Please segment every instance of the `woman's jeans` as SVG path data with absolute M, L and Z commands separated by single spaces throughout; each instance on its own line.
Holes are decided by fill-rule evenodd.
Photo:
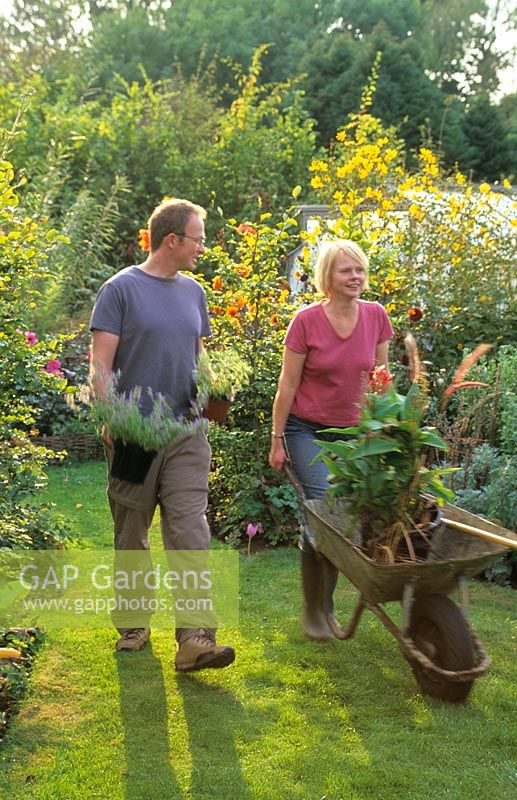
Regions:
M 317 423 L 305 420 L 290 414 L 288 417 L 285 429 L 285 438 L 288 454 L 292 467 L 302 486 L 307 499 L 323 499 L 329 485 L 327 480 L 328 468 L 321 458 L 312 464 L 313 460 L 320 452 L 320 447 L 314 442 L 317 439 L 329 442 L 348 437 L 337 434 L 322 433 L 321 431 L 330 426 L 323 423 Z
M 301 484 L 307 499 L 324 499 L 329 484 L 327 480 L 328 468 L 321 458 L 312 463 L 314 458 L 320 453 L 320 447 L 314 443 L 316 439 L 327 441 L 333 441 L 350 437 L 339 434 L 320 433 L 327 427 L 331 426 L 302 419 L 290 413 L 288 417 L 285 429 L 285 438 L 287 453 L 293 469 Z M 304 551 L 309 546 L 305 536 L 299 544 Z

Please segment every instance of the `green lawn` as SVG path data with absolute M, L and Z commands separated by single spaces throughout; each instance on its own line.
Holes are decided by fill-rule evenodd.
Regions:
M 421 695 L 396 643 L 376 619 L 366 613 L 353 640 L 320 645 L 306 641 L 299 628 L 300 596 L 296 550 L 264 551 L 241 563 L 241 628 L 221 631 L 220 639 L 236 646 L 236 663 L 226 670 L 178 676 L 173 669 L 173 632 L 156 632 L 149 647 L 137 654 L 114 654 L 115 631 L 50 631 L 33 673 L 32 688 L 0 751 L 0 797 L 48 800 L 187 800 L 430 800 L 513 799 L 517 794 L 516 663 L 515 594 L 509 590 L 471 583 L 471 619 L 493 660 L 492 670 L 477 682 L 466 706 L 447 705 Z M 111 544 L 111 526 L 104 491 L 104 465 L 97 463 L 51 469 L 50 493 L 81 539 L 98 547 Z M 338 586 L 338 611 L 343 619 L 351 613 L 356 593 L 343 577 Z

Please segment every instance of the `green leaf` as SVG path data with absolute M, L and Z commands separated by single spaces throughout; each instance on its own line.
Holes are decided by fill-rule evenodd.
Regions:
M 453 502 L 455 498 L 455 493 L 450 489 L 444 486 L 438 478 L 433 477 L 431 481 L 426 485 L 426 491 L 428 491 L 434 496 L 445 501 L 449 502 Z
M 443 468 L 438 468 L 432 469 L 422 468 L 422 472 L 424 472 L 430 475 L 435 475 L 439 477 L 440 476 L 445 474 L 457 472 L 457 471 L 461 470 L 461 467 L 445 467 Z
M 397 418 L 402 407 L 395 394 L 388 394 L 386 395 L 374 395 L 373 410 L 371 417 L 385 421 L 389 418 Z
M 420 398 L 421 390 L 417 383 L 413 383 L 404 399 L 401 410 L 401 418 L 405 420 L 420 420 L 422 413 L 422 407 Z
M 323 461 L 329 470 L 331 476 L 336 477 L 341 479 L 343 476 L 343 471 L 339 464 L 333 459 L 331 459 L 325 456 L 321 456 Z
M 337 456 L 345 459 L 349 458 L 350 452 L 353 451 L 354 447 L 353 443 L 344 441 L 329 442 L 325 442 L 318 440 L 313 440 L 322 448 L 322 452 L 330 452 Z
M 337 428 L 329 428 L 318 431 L 318 433 L 332 433 L 341 434 L 344 436 L 351 435 L 355 435 L 360 433 L 360 428 L 354 427 L 341 428 L 335 427 Z
M 433 447 L 441 449 L 449 449 L 449 446 L 439 434 L 434 429 L 428 428 L 423 428 L 419 431 L 418 436 L 419 441 Z
M 352 459 L 362 458 L 373 455 L 376 455 L 393 452 L 401 452 L 400 446 L 395 442 L 383 439 L 376 438 L 372 438 L 363 441 L 349 457 Z
M 363 427 L 364 427 L 371 431 L 381 430 L 385 427 L 384 423 L 378 420 L 373 419 L 371 420 L 367 420 L 363 423 Z
M 381 493 L 381 489 L 385 487 L 387 482 L 387 473 L 377 472 L 372 475 L 368 483 L 368 487 L 373 494 L 378 495 Z

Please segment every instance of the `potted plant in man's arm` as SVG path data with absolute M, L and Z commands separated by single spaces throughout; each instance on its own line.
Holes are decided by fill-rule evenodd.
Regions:
M 237 392 L 248 383 L 251 370 L 249 366 L 235 351 L 227 349 L 203 351 L 198 356 L 196 376 L 198 388 L 198 404 L 202 409 L 205 417 L 220 424 L 224 422 L 230 406 Z

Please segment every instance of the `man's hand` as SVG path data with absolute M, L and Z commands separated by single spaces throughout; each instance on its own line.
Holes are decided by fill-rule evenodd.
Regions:
M 108 449 L 114 450 L 114 441 L 107 427 L 103 424 L 101 431 L 101 436 L 102 440 Z

